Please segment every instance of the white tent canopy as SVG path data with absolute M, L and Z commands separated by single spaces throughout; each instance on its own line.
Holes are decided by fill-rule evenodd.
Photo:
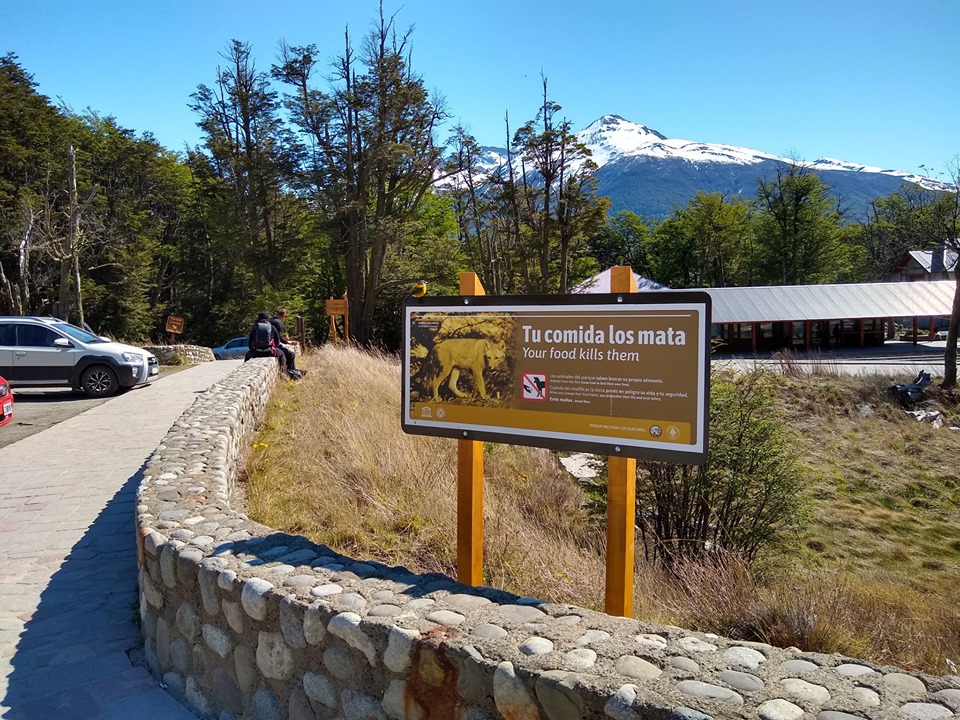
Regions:
M 594 294 L 607 293 L 611 292 L 610 287 L 610 281 L 611 269 L 607 269 L 598 274 L 584 281 L 571 289 L 571 294 Z M 637 273 L 633 273 L 635 279 L 637 283 L 638 291 L 656 291 L 668 289 L 666 287 Z

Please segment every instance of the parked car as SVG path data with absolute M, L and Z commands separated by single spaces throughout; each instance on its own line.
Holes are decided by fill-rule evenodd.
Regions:
M 219 360 L 230 359 L 243 359 L 249 348 L 249 341 L 248 337 L 238 337 L 230 340 L 222 346 L 211 348 L 215 358 Z
M 13 395 L 8 383 L 4 377 L 0 376 L 0 426 L 8 424 L 12 421 L 14 400 Z
M 12 387 L 35 387 L 64 386 L 79 390 L 92 397 L 109 397 L 121 390 L 154 381 L 158 377 L 159 367 L 156 357 L 147 351 L 133 346 L 117 343 L 55 317 L 0 316 L 0 372 Z

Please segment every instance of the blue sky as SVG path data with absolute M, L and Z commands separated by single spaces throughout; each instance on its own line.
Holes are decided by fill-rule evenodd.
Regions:
M 617 114 L 674 138 L 737 145 L 808 160 L 823 156 L 916 173 L 922 164 L 941 172 L 960 152 L 960 65 L 955 48 L 960 28 L 960 2 L 951 0 L 613 0 L 532 2 L 495 0 L 383 0 L 386 14 L 396 13 L 399 28 L 413 27 L 413 65 L 429 88 L 444 96 L 453 118 L 467 125 L 481 144 L 504 145 L 504 114 L 509 112 L 512 130 L 535 115 L 541 95 L 541 72 L 548 78 L 550 96 L 577 130 L 605 114 Z M 378 0 L 110 0 L 0 0 L 0 53 L 14 52 L 45 94 L 79 111 L 91 108 L 139 132 L 150 131 L 168 148 L 179 149 L 200 139 L 188 98 L 200 83 L 212 84 L 222 50 L 234 38 L 251 43 L 259 66 L 268 70 L 281 39 L 292 45 L 315 43 L 328 58 L 342 51 L 345 25 L 358 45 L 377 13 Z

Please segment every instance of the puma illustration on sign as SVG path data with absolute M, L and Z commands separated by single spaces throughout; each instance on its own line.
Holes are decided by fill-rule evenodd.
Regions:
M 506 351 L 503 343 L 497 343 L 481 338 L 450 338 L 437 343 L 433 350 L 437 368 L 437 373 L 432 383 L 433 402 L 440 402 L 439 389 L 444 380 L 449 377 L 449 388 L 456 397 L 468 397 L 457 385 L 461 369 L 471 371 L 477 389 L 482 399 L 489 399 L 482 374 L 487 367 L 493 368 L 503 363 L 506 357 Z

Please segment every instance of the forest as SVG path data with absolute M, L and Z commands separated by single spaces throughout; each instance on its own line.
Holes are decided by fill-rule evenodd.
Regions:
M 14 53 L 0 57 L 0 314 L 55 315 L 125 341 L 161 341 L 167 315 L 185 318 L 184 341 L 210 346 L 245 332 L 257 312 L 283 305 L 304 318 L 310 341 L 326 340 L 325 300 L 347 296 L 352 336 L 359 344 L 394 351 L 400 343 L 399 305 L 413 283 L 424 279 L 433 294 L 456 294 L 459 271 L 475 270 L 490 294 L 560 294 L 600 270 L 621 263 L 671 288 L 885 281 L 907 250 L 957 245 L 960 198 L 910 185 L 874 201 L 866 222 L 848 222 L 841 198 L 800 162 L 786 163 L 771 177 L 758 177 L 753 197 L 701 193 L 665 218 L 642 217 L 628 211 L 615 214 L 599 191 L 595 165 L 549 92 L 546 76 L 536 115 L 516 126 L 503 117 L 508 157 L 498 168 L 482 170 L 480 146 L 413 67 L 412 37 L 383 15 L 357 43 L 347 34 L 342 49 L 283 46 L 268 68 L 258 65 L 251 46 L 235 39 L 223 50 L 219 66 L 198 72 L 198 84 L 188 103 L 202 132 L 202 142 L 189 150 L 166 149 L 146 130 L 123 128 L 110 115 L 91 110 L 81 113 L 53 104 Z

